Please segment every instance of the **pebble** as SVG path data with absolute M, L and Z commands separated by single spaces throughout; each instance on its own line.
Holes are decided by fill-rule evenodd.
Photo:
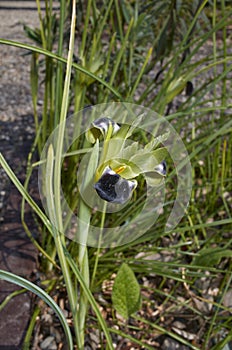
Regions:
M 223 305 L 228 308 L 231 308 L 231 314 L 232 312 L 232 289 L 229 289 L 226 293 L 223 298 Z
M 55 340 L 53 336 L 48 336 L 48 337 L 44 339 L 40 345 L 41 349 L 44 350 L 57 350 L 57 346 Z
M 163 349 L 161 350 L 189 350 L 189 348 L 181 344 L 173 339 L 169 338 L 166 338 L 163 343 L 161 348 Z

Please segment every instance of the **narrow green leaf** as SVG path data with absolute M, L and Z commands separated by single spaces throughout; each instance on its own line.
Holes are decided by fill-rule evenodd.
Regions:
M 49 232 L 53 233 L 52 228 L 50 222 L 47 218 L 46 216 L 39 207 L 26 190 L 20 182 L 10 167 L 1 153 L 0 154 L 0 165 L 2 166 L 6 173 L 17 189 L 23 197 L 34 211 L 40 218 L 49 231 Z
M 23 278 L 12 273 L 6 271 L 0 270 L 0 279 L 13 283 L 27 289 L 28 290 L 36 294 L 37 295 L 49 305 L 57 315 L 59 318 L 65 332 L 67 341 L 68 343 L 69 349 L 73 349 L 72 335 L 71 334 L 69 327 L 65 318 L 62 311 L 51 297 L 43 290 L 42 289 L 31 282 Z
M 54 53 L 44 49 L 20 42 L 3 39 L 0 38 L 0 44 L 8 45 L 12 46 L 17 47 L 42 54 L 48 57 L 50 57 L 60 62 L 67 63 L 67 59 L 66 59 L 55 54 Z M 80 65 L 76 63 L 72 63 L 73 68 L 74 68 L 83 73 L 94 79 L 100 83 L 104 86 L 110 91 L 121 101 L 123 100 L 122 96 L 109 84 L 93 73 L 89 71 Z
M 194 265 L 203 266 L 213 266 L 220 263 L 221 259 L 224 258 L 231 258 L 232 256 L 232 250 L 227 249 L 223 248 L 203 248 L 199 253 L 194 259 L 193 262 Z

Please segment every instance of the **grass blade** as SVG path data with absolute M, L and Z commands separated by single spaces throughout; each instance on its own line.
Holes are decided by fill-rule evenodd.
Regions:
M 57 315 L 61 323 L 64 330 L 69 347 L 69 349 L 73 350 L 73 344 L 71 332 L 67 322 L 62 311 L 52 298 L 43 290 L 42 289 L 31 282 L 23 278 L 12 273 L 6 271 L 0 270 L 0 279 L 2 279 L 8 282 L 10 282 L 20 286 L 23 288 L 25 288 L 38 296 L 48 304 L 53 310 Z

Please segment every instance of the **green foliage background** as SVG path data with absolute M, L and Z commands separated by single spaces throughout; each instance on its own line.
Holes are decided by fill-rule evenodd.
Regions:
M 63 237 L 56 239 L 44 216 L 29 196 L 27 191 L 29 180 L 38 164 L 33 152 L 29 156 L 27 178 L 23 189 L 2 157 L 1 163 L 23 196 L 22 219 L 27 233 L 42 254 L 41 267 L 45 273 L 51 272 L 72 285 L 68 292 L 70 304 L 77 304 L 79 296 L 76 284 L 81 284 L 81 304 L 86 306 L 80 313 L 95 328 L 102 327 L 107 338 L 108 348 L 112 348 L 109 332 L 115 332 L 141 346 L 149 349 L 148 341 L 151 336 L 167 335 L 192 349 L 223 349 L 232 338 L 232 323 L 231 310 L 223 304 L 224 297 L 231 288 L 232 198 L 232 174 L 231 61 L 231 42 L 232 6 L 230 1 L 213 1 L 163 0 L 151 1 L 121 0 L 99 1 L 95 0 L 77 1 L 74 43 L 72 47 L 74 58 L 73 63 L 68 48 L 72 8 L 71 1 L 60 1 L 60 9 L 54 13 L 52 9 L 53 1 L 45 1 L 46 7 L 45 16 L 41 12 L 39 0 L 37 2 L 40 27 L 35 29 L 25 26 L 25 32 L 35 41 L 33 46 L 0 39 L 0 43 L 24 48 L 31 51 L 31 86 L 36 134 L 33 150 L 37 148 L 40 154 L 49 134 L 68 113 L 75 113 L 86 106 L 111 101 L 124 101 L 137 103 L 148 107 L 167 118 L 181 136 L 189 153 L 192 165 L 193 190 L 190 204 L 179 226 L 172 232 L 164 236 L 164 226 L 175 198 L 176 177 L 171 177 L 167 183 L 167 197 L 162 218 L 143 237 L 125 246 L 104 250 L 89 248 L 87 256 L 77 244 L 67 241 Z M 141 283 L 142 293 L 142 306 L 140 314 L 131 316 L 133 321 L 128 322 L 126 333 L 116 317 L 107 325 L 97 310 L 92 293 L 99 302 L 102 294 L 102 284 L 116 273 L 123 261 L 130 266 Z M 162 321 L 179 311 L 183 317 L 188 313 L 204 323 L 202 336 L 194 343 L 175 333 Z M 69 183 L 63 183 L 74 209 L 78 207 L 78 199 L 74 195 L 76 176 L 76 165 L 81 157 L 77 154 L 69 161 L 69 168 L 64 168 L 63 173 L 68 172 Z M 35 239 L 24 221 L 24 200 L 29 202 L 44 224 L 39 226 L 40 235 Z M 217 283 L 217 297 L 212 301 L 207 301 L 205 291 L 201 287 L 201 281 L 207 279 L 209 287 Z M 77 317 L 75 331 L 78 347 L 83 348 L 85 329 L 79 330 Z M 198 308 L 195 299 L 213 304 L 209 315 Z M 66 58 L 69 53 L 70 59 L 68 66 L 71 84 L 65 86 Z M 146 310 L 155 310 L 160 304 L 163 310 L 154 318 L 150 317 Z M 46 290 L 50 292 L 60 286 L 52 278 Z M 38 110 L 38 97 L 43 94 L 43 110 Z M 88 316 L 88 304 L 95 310 L 96 317 Z M 104 295 L 106 305 L 111 306 L 111 299 Z M 76 146 L 80 151 L 84 146 L 84 139 Z M 126 221 L 133 213 L 133 207 L 127 213 Z M 120 324 L 117 333 L 111 324 Z M 139 325 L 147 325 L 141 334 Z M 62 102 L 67 110 L 62 112 Z M 101 224 L 101 216 L 95 219 Z

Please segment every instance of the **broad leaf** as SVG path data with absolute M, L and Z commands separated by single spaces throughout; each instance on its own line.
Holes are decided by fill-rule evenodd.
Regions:
M 114 283 L 112 295 L 112 299 L 113 305 L 116 310 L 123 318 L 128 319 L 130 315 L 138 311 L 141 304 L 140 287 L 132 270 L 126 263 L 123 263 L 118 272 Z

